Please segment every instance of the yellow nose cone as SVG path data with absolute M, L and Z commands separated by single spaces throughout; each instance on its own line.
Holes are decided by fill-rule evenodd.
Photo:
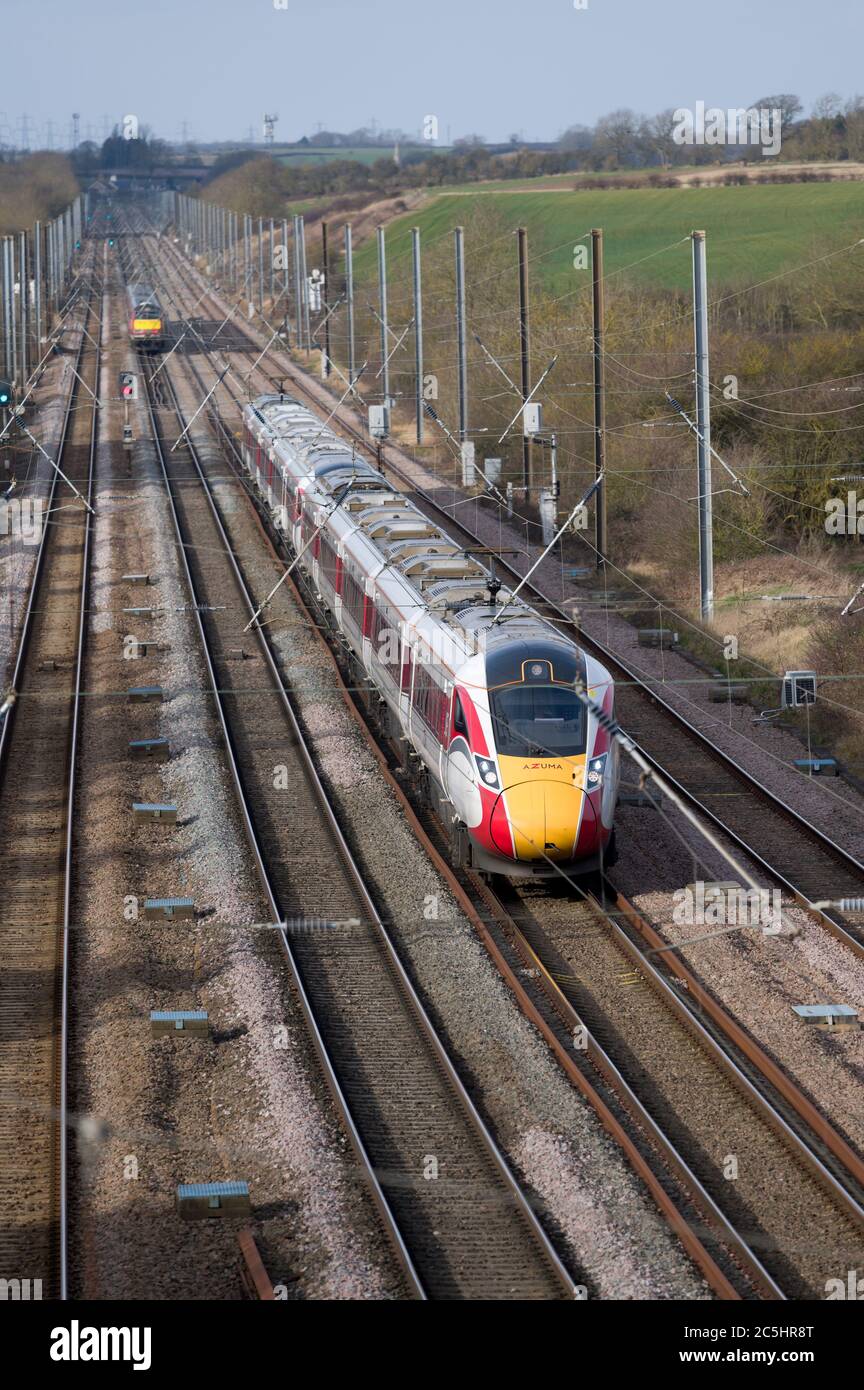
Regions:
M 582 791 L 569 782 L 531 780 L 509 787 L 504 794 L 512 830 L 516 856 L 519 860 L 532 861 L 546 858 L 555 861 L 566 861 L 573 858 L 579 826 L 583 795 Z

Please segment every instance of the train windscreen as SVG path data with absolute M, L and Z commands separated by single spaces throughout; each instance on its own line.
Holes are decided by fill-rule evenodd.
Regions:
M 586 736 L 584 707 L 571 688 L 560 685 L 513 684 L 489 693 L 497 753 L 504 756 L 573 756 L 584 753 Z

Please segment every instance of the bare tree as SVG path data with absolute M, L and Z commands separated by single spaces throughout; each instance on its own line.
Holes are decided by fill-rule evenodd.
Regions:
M 580 124 L 576 124 L 567 128 L 560 137 L 558 142 L 561 149 L 567 151 L 590 151 L 593 145 L 594 135 L 593 131 L 590 127 Z
M 777 94 L 764 97 L 751 104 L 758 109 L 766 108 L 772 110 L 778 109 L 781 114 L 781 134 L 784 139 L 794 123 L 803 110 L 802 103 L 796 94 Z
M 595 128 L 595 148 L 609 166 L 616 168 L 637 162 L 639 157 L 639 142 L 638 135 L 640 120 L 632 110 L 625 108 L 620 108 L 599 119 Z
M 845 127 L 847 155 L 850 160 L 864 160 L 864 97 L 857 95 L 846 103 L 843 114 Z
M 812 118 L 818 120 L 834 120 L 842 113 L 842 98 L 835 92 L 829 92 L 820 97 L 813 105 Z
M 665 168 L 672 164 L 682 148 L 674 141 L 673 134 L 676 123 L 674 119 L 674 108 L 669 108 L 651 117 L 643 118 L 638 133 L 640 142 L 646 154 L 659 162 Z

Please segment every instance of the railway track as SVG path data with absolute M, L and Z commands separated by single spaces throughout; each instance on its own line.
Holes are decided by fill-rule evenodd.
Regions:
M 206 443 L 192 434 L 187 447 L 168 458 L 167 439 L 183 429 L 189 414 L 168 367 L 159 374 L 162 397 L 150 397 L 151 418 L 216 707 L 249 844 L 326 1075 L 368 1185 L 402 1267 L 408 1293 L 419 1298 L 552 1299 L 574 1296 L 574 1285 L 474 1107 L 407 976 L 329 805 L 267 640 L 259 627 L 246 640 L 247 660 L 231 660 L 243 639 L 236 613 L 254 614 L 254 606 L 205 476 Z M 274 791 L 275 770 L 281 773 L 282 790 Z
M 864 959 L 864 931 L 860 923 L 861 915 L 816 909 L 813 904 L 829 897 L 833 900 L 860 898 L 864 884 L 864 863 L 794 811 L 708 739 L 665 699 L 656 685 L 647 682 L 615 653 L 578 627 L 567 612 L 529 581 L 523 590 L 536 607 L 603 661 L 616 680 L 616 717 L 651 765 L 670 783 L 687 804 L 757 864 L 772 883 L 785 891 L 858 959 Z M 410 476 L 390 463 L 385 452 L 383 466 L 403 483 L 420 508 L 470 547 L 489 545 L 492 536 L 469 528 L 450 508 L 438 505 L 427 493 L 413 490 Z M 514 583 L 522 581 L 521 571 L 505 559 L 496 560 L 496 569 Z
M 668 1220 L 713 1289 L 721 1297 L 738 1297 L 739 1285 L 749 1297 L 755 1292 L 770 1297 L 778 1296 L 778 1291 L 757 1260 L 725 1222 L 716 1207 L 703 1194 L 694 1202 L 688 1200 L 688 1215 L 683 1213 L 655 1177 L 650 1164 L 643 1158 L 596 1091 L 572 1066 L 567 1050 L 561 1048 L 559 1058 L 573 1081 L 575 1075 L 582 1091 L 613 1136 L 621 1142 L 637 1169 L 647 1182 Z M 728 1278 L 696 1231 L 704 1226 L 722 1230 L 723 1238 L 735 1251 L 734 1268 L 737 1284 Z M 405 813 L 432 858 L 439 864 L 437 853 L 414 814 L 410 804 L 396 785 L 385 766 L 383 770 L 403 804 Z M 215 464 L 215 476 L 210 475 L 210 481 L 222 497 L 225 484 L 223 455 L 216 459 L 209 453 L 201 462 L 206 473 Z M 236 447 L 219 416 L 214 414 L 212 422 L 223 442 L 225 452 L 239 463 Z M 292 583 L 290 591 L 301 615 L 320 631 L 308 606 Z M 670 1148 L 672 1167 L 686 1176 L 691 1190 L 700 1187 Z M 505 981 L 519 993 L 519 982 L 505 963 L 498 961 Z M 632 1097 L 639 1126 L 651 1127 L 648 1115 Z M 266 518 L 260 516 L 261 538 L 275 560 L 276 555 L 263 528 Z M 365 724 L 361 724 L 362 731 L 378 758 L 382 756 Z M 350 711 L 360 717 L 339 677 L 340 686 Z M 189 363 L 198 391 L 203 384 L 194 364 Z M 232 506 L 224 519 L 229 528 L 236 509 Z M 457 896 L 466 897 L 454 878 L 452 884 Z M 475 915 L 473 905 L 465 898 L 470 917 Z M 452 879 L 449 869 L 441 861 L 439 867 Z M 329 648 L 322 637 L 322 644 L 329 654 Z
M 812 906 L 817 901 L 861 898 L 864 881 L 864 863 L 769 790 L 674 707 L 665 696 L 661 683 L 648 680 L 600 641 L 581 630 L 566 609 L 551 599 L 538 581 L 528 582 L 522 590 L 534 604 L 603 661 L 616 679 L 618 720 L 651 764 L 673 785 L 685 801 L 759 865 L 772 884 L 782 888 L 856 957 L 864 960 L 864 918 L 858 912 L 820 911 Z M 469 528 L 450 501 L 449 506 L 418 486 L 409 464 L 392 446 L 384 445 L 379 457 L 349 407 L 341 405 L 333 416 L 363 452 L 380 465 L 426 514 L 472 548 L 499 544 L 498 514 L 486 516 L 483 530 Z M 272 347 L 266 355 L 278 364 L 278 376 L 320 410 L 334 408 L 331 395 Z M 515 583 L 523 579 L 520 565 L 501 556 L 495 563 L 499 574 Z M 175 271 L 189 283 L 190 272 L 176 248 L 169 248 Z M 274 389 L 264 370 L 259 368 L 263 389 Z M 452 500 L 453 488 L 441 490 Z
M 696 1018 L 600 903 L 586 898 L 557 900 L 562 937 L 571 953 L 569 961 L 557 956 L 541 925 L 542 888 L 526 903 L 515 890 L 507 903 L 476 875 L 468 875 L 470 897 L 444 860 L 443 839 L 438 852 L 401 788 L 396 788 L 416 828 L 530 1020 L 540 1029 L 567 1075 L 593 1105 L 606 1127 L 623 1148 L 687 1249 L 720 1297 L 816 1297 L 828 1277 L 861 1249 L 864 1216 L 857 1199 L 860 1173 L 842 1168 L 838 1177 L 702 1020 Z M 744 1172 L 734 1188 L 725 1180 L 714 1157 L 722 1128 L 723 1149 L 734 1153 Z M 800 1249 L 796 1230 L 820 1228 L 832 1262 L 825 1264 L 825 1249 Z M 592 955 L 592 985 L 580 989 L 573 960 Z M 307 618 L 321 632 L 321 618 L 309 593 L 304 599 L 294 590 Z M 770 1063 L 751 1053 L 748 1059 L 762 1084 L 770 1081 Z M 590 1076 L 573 1059 L 573 1037 L 581 1033 Z M 223 421 L 222 442 L 239 470 L 240 458 Z M 806 1113 L 807 1101 L 786 1077 L 788 1092 Z M 694 1094 L 699 1093 L 699 1125 L 690 1121 Z M 790 1229 L 790 1205 L 800 1213 L 800 1226 Z M 722 1010 L 716 1010 L 731 1035 L 735 1022 Z M 853 1161 L 840 1137 L 832 1134 L 840 1154 Z M 782 1193 L 777 1189 L 776 1171 L 788 1173 Z
M 783 1135 L 794 1151 L 797 1147 L 797 1158 L 801 1179 L 808 1191 L 808 1202 L 813 1196 L 813 1183 L 819 1188 L 823 1196 L 827 1193 L 828 1204 L 834 1214 L 835 1228 L 838 1218 L 842 1232 L 836 1229 L 838 1259 L 853 1258 L 860 1247 L 860 1211 L 853 1197 L 850 1201 L 840 1189 L 831 1173 L 824 1167 L 819 1156 L 803 1145 L 790 1130 L 784 1117 L 762 1098 L 752 1093 L 745 1108 L 751 1122 L 755 1113 L 757 1125 Z M 498 918 L 510 919 L 507 923 L 511 938 L 524 961 L 528 957 L 538 969 L 550 996 L 553 1010 L 569 1029 L 581 1022 L 565 992 L 560 989 L 512 915 L 499 903 L 497 908 Z M 775 1260 L 782 1282 L 793 1292 L 791 1296 L 808 1296 L 801 1290 L 819 1285 L 807 1285 L 806 1278 L 796 1271 L 794 1255 L 789 1259 L 781 1253 Z M 732 1076 L 739 1093 L 753 1090 L 751 1082 L 727 1055 L 722 1061 L 728 1076 Z M 761 1280 L 761 1296 L 778 1296 L 781 1285 L 775 1284 L 772 1291 L 770 1278 Z M 607 1082 L 616 1075 L 614 1061 L 606 1054 L 603 1065 Z M 749 1271 L 752 1287 L 760 1287 L 759 1261 L 755 1260 Z M 742 1261 L 742 1252 L 747 1249 L 741 1241 L 735 1253 L 739 1265 L 746 1262 L 746 1253 Z M 669 1146 L 665 1159 L 675 1167 L 676 1157 L 673 1147 Z M 660 1055 L 663 1050 L 661 1038 L 655 1028 L 654 1043 Z M 679 1180 L 688 1167 L 677 1154 Z M 739 1214 L 748 1212 L 747 1199 L 741 1199 L 738 1205 Z M 632 943 L 618 942 L 617 951 L 632 950 Z M 808 1220 L 818 1220 L 818 1200 Z M 660 992 L 667 987 L 658 978 L 653 987 Z M 607 917 L 607 924 L 613 932 L 621 930 Z M 781 1211 L 777 1233 L 782 1236 L 783 1215 Z M 710 1216 L 716 1227 L 717 1209 Z M 736 1245 L 737 1233 L 733 1232 L 732 1247 Z M 746 1140 L 746 1124 L 740 1135 Z M 691 1189 L 693 1176 L 692 1170 L 689 1174 Z M 617 1072 L 618 1082 L 620 1086 L 621 1074 Z M 694 1025 L 691 1019 L 688 1026 L 692 1029 Z M 775 1209 L 774 1219 L 777 1224 L 777 1213 Z M 728 1241 L 729 1233 L 728 1228 L 725 1233 Z M 763 1113 L 757 1114 L 761 1105 Z M 452 525 L 446 513 L 451 531 Z M 616 975 L 613 967 L 611 977 Z M 782 1241 L 776 1246 L 779 1251 Z M 226 442 L 229 434 L 225 430 Z M 594 1038 L 592 1047 L 597 1045 Z
M 42 1298 L 66 1297 L 67 1237 L 66 1151 L 67 1145 L 66 1085 L 67 995 L 75 767 L 90 553 L 89 514 L 55 470 L 48 497 L 41 541 L 22 627 L 12 682 L 17 698 L 0 729 L 0 1171 L 0 1277 L 40 1281 Z M 82 333 L 65 410 L 57 462 L 91 500 L 99 407 L 78 379 L 98 395 L 102 339 L 102 304 L 91 284 Z
M 706 1009 L 694 980 L 692 997 L 650 951 L 657 939 L 635 908 L 619 895 L 610 908 L 588 892 L 575 901 L 537 885 L 531 891 L 495 893 L 482 883 L 474 883 L 478 901 L 487 901 L 492 918 L 524 966 L 537 972 L 538 985 L 566 1037 L 582 1026 L 625 1082 L 636 1089 L 656 1123 L 788 1299 L 821 1297 L 827 1279 L 850 1258 L 853 1268 L 864 1244 L 860 1159 L 809 1103 L 792 1080 L 779 1071 L 715 1001 Z M 838 1157 L 823 1142 L 828 1130 Z M 808 1237 L 816 1229 L 821 1234 L 818 1243 Z

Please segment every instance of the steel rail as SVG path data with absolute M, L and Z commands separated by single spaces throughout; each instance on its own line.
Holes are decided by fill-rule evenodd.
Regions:
M 421 1002 L 395 948 L 340 827 L 295 714 L 270 645 L 262 629 L 256 626 L 256 639 L 280 698 L 307 772 L 309 783 L 336 847 L 354 883 L 368 921 L 373 925 L 386 953 L 388 963 L 411 1010 L 474 1131 L 538 1245 L 564 1295 L 574 1298 L 576 1290 L 572 1280 L 474 1105 Z M 407 1245 L 381 1187 L 331 1059 L 303 979 L 299 964 L 291 948 L 275 889 L 268 873 L 244 787 L 209 651 L 209 646 L 196 598 L 196 617 L 231 765 L 232 777 L 240 803 L 244 824 L 288 963 L 324 1071 L 388 1232 L 416 1297 L 427 1298 Z M 250 615 L 256 611 L 192 440 L 187 436 L 189 452 L 214 518 L 241 595 Z M 159 453 L 190 591 L 196 593 L 186 553 L 186 541 L 173 498 L 160 442 Z M 183 417 L 169 372 L 164 373 L 176 413 L 182 427 Z M 154 436 L 158 437 L 151 398 L 147 396 Z
M 49 534 L 49 528 L 47 524 L 43 529 L 31 578 L 27 603 L 19 634 L 17 654 L 11 680 L 11 689 L 16 692 L 29 648 L 32 618 L 42 572 Z M 66 401 L 56 462 L 61 463 L 69 434 L 73 407 L 79 387 L 78 379 L 85 349 L 85 336 L 82 331 L 76 357 L 75 368 Z M 4 752 L 14 719 L 15 709 L 14 703 L 4 718 L 0 734 L 0 772 L 4 762 Z M 52 477 L 46 510 L 48 514 L 53 510 L 58 487 L 62 485 L 58 470 L 51 468 Z M 91 298 L 85 307 L 84 320 L 85 326 L 89 316 L 92 303 L 92 285 Z
M 77 763 L 84 664 L 86 654 L 88 607 L 93 524 L 89 512 L 84 521 L 85 530 L 82 563 L 82 583 L 78 629 L 68 786 L 62 943 L 61 992 L 60 1120 L 61 1300 L 68 1300 L 68 1058 L 70 941 L 74 846 L 74 809 L 78 784 Z M 100 411 L 98 400 L 92 402 L 92 416 L 87 485 L 87 503 L 92 507 L 93 500 Z M 94 396 L 99 397 L 106 297 L 103 288 L 100 303 L 100 314 L 95 353 Z
M 75 660 L 75 683 L 72 700 L 70 743 L 67 766 L 66 827 L 63 875 L 63 911 L 55 1028 L 59 1022 L 57 1069 L 54 1102 L 57 1128 L 57 1171 L 52 1182 L 57 1194 L 56 1216 L 59 1250 L 57 1274 L 60 1300 L 68 1300 L 68 1131 L 69 937 L 73 863 L 72 837 L 81 690 L 89 583 L 91 524 L 85 513 L 79 613 Z M 54 467 L 46 508 L 47 520 L 43 527 L 21 627 L 11 689 L 18 692 L 30 652 L 34 614 L 42 592 L 49 548 L 58 538 L 50 518 L 60 491 L 68 487 Z M 55 462 L 61 466 L 70 440 L 73 409 L 79 394 L 87 339 L 87 325 L 93 313 L 95 286 L 89 282 L 74 370 L 66 400 Z M 0 734 L 0 788 L 7 794 L 3 783 L 18 709 L 17 701 L 8 709 Z M 98 402 L 93 398 L 88 457 L 87 501 L 91 501 L 99 414 Z M 102 348 L 102 312 L 100 308 L 99 328 L 94 350 L 94 396 L 98 396 Z M 104 305 L 104 292 L 99 302 Z
M 553 613 L 562 626 L 571 628 L 580 644 L 601 658 L 616 678 L 623 679 L 657 705 L 703 749 L 760 800 L 770 803 L 777 813 L 793 823 L 804 836 L 813 841 L 864 884 L 864 863 L 761 783 L 669 702 L 652 682 L 642 676 L 622 657 L 615 653 L 598 638 L 581 630 L 570 614 L 529 580 L 522 588 Z M 806 911 L 859 959 L 864 959 L 864 938 L 850 931 L 830 913 L 815 907 L 808 896 L 733 830 L 694 793 L 673 777 L 636 739 L 635 746 L 693 807 L 738 845 Z M 396 451 L 389 444 L 382 447 L 380 456 L 353 419 L 350 406 L 343 405 L 334 413 L 337 422 L 378 466 L 396 476 L 421 502 L 421 506 L 467 537 L 472 544 L 485 545 L 484 539 L 429 495 L 393 456 Z M 288 370 L 280 370 L 318 409 L 322 404 L 302 368 L 288 358 Z M 503 557 L 495 559 L 498 571 L 521 583 L 525 577 Z M 264 353 L 284 368 L 285 360 L 272 345 Z M 179 271 L 188 275 L 189 269 L 174 248 L 169 248 L 179 261 Z M 266 377 L 263 367 L 255 369 Z
M 513 993 L 522 1012 L 539 1031 L 568 1078 L 593 1107 L 605 1129 L 620 1146 L 678 1238 L 719 1298 L 734 1299 L 741 1297 L 706 1248 L 703 1237 L 676 1206 L 626 1130 L 533 1005 L 528 990 L 499 951 L 473 899 L 435 845 L 404 790 L 393 775 L 386 758 L 344 682 L 336 655 L 317 624 L 313 624 L 318 640 L 334 664 L 344 702 L 357 723 L 416 836 L 479 935 L 496 968 Z M 752 1285 L 766 1299 L 783 1299 L 785 1295 L 747 1244 L 724 1215 L 677 1149 L 630 1087 L 595 1036 L 588 1034 L 588 1050 L 599 1071 L 620 1095 L 634 1122 L 651 1136 L 671 1172 L 689 1192 L 704 1221 L 729 1248 Z M 581 1026 L 581 1021 L 511 919 L 512 926 L 524 944 L 526 965 L 536 966 L 568 1012 L 568 1026 Z M 269 517 L 253 495 L 246 494 L 258 517 L 263 539 L 275 557 L 282 558 L 277 546 L 285 544 L 273 532 Z M 213 419 L 237 465 L 242 465 L 239 452 L 230 431 L 217 410 Z M 301 591 L 302 577 L 289 585 L 297 602 L 312 617 L 311 605 Z M 246 484 L 241 472 L 231 463 L 239 484 Z
M 856 1181 L 860 1182 L 859 1164 L 849 1167 L 849 1146 L 811 1104 L 791 1079 L 756 1047 L 762 1059 L 756 1063 L 747 1051 L 747 1035 L 728 1017 L 728 1024 L 724 1029 L 734 1045 L 740 1047 L 768 1081 L 798 1112 L 801 1117 Z M 764 788 L 735 764 L 700 731 L 693 726 L 625 663 L 611 653 L 601 644 L 580 634 L 580 639 L 584 645 L 594 645 L 609 662 L 610 666 L 615 666 L 635 685 L 640 687 L 650 699 L 661 705 L 676 722 L 683 725 L 710 753 L 729 765 L 736 775 L 756 792 L 777 803 L 784 811 L 789 810 L 768 789 Z M 857 954 L 864 955 L 864 948 L 837 923 L 825 914 L 817 912 L 797 888 L 723 823 L 721 819 L 673 777 L 663 772 L 683 796 L 742 849 L 756 860 L 768 874 L 781 884 L 805 907 Z M 784 1132 L 823 1183 L 857 1220 L 863 1214 L 855 1197 L 839 1184 L 836 1178 L 798 1134 L 753 1085 L 731 1057 L 721 1051 L 729 1067 L 739 1073 L 742 1083 L 759 1099 L 762 1106 L 774 1111 L 777 1128 Z M 805 830 L 814 832 L 815 836 L 852 868 L 858 868 L 858 861 L 821 832 L 812 827 L 793 811 L 792 816 Z M 450 527 L 455 527 L 474 540 L 481 540 L 465 524 L 455 519 L 446 509 L 421 494 L 431 507 Z M 534 586 L 530 585 L 538 600 L 550 607 L 578 632 L 569 615 Z M 390 470 L 402 479 L 413 492 L 420 492 L 415 482 L 397 467 L 388 462 Z M 358 430 L 346 426 L 366 451 L 376 457 Z M 297 383 L 318 409 L 322 408 L 320 403 L 300 379 Z M 519 572 L 502 561 L 502 566 L 510 570 L 514 578 L 521 579 Z M 659 769 L 658 761 L 645 753 L 651 764 Z M 694 980 L 694 985 L 705 998 L 710 998 Z M 719 1051 L 717 1041 L 706 1034 L 714 1048 Z M 223 425 L 226 442 L 230 440 L 230 431 Z M 714 1009 L 726 1014 L 713 1000 Z M 676 998 L 674 992 L 664 983 L 672 998 Z M 703 1028 L 698 1019 L 694 1019 L 695 1026 Z M 648 965 L 654 972 L 654 967 L 648 961 Z
M 178 513 L 155 415 L 150 383 L 145 394 L 151 429 L 174 527 L 184 576 L 190 597 L 212 697 L 222 733 L 227 760 L 248 844 L 253 856 L 257 875 L 267 901 L 273 928 L 279 932 L 282 949 L 287 959 L 292 979 L 323 1070 L 378 1211 L 414 1297 L 425 1300 L 426 1294 L 383 1192 L 348 1105 L 325 1045 L 288 938 L 285 922 L 266 864 L 245 791 L 234 743 L 201 613 L 201 607 L 188 558 L 186 537 Z M 283 691 L 286 714 L 299 743 L 301 735 Z M 269 649 L 259 636 L 258 647 L 268 664 Z M 187 436 L 187 449 L 195 462 L 191 444 Z M 162 379 L 167 386 L 170 380 L 166 371 Z M 226 545 L 226 551 L 233 564 L 235 559 Z M 337 845 L 342 840 L 337 828 Z
M 565 1071 L 599 1113 L 605 1126 L 622 1147 L 688 1250 L 721 1298 L 735 1295 L 698 1238 L 679 1212 L 662 1202 L 662 1191 L 594 1088 L 574 1074 L 579 1070 L 531 1005 L 529 994 L 498 950 L 476 906 L 476 898 L 485 898 L 504 919 L 526 965 L 540 976 L 540 986 L 570 1029 L 586 1026 L 499 897 L 473 874 L 474 901 L 434 844 L 401 784 L 393 777 L 388 761 L 342 678 L 338 658 L 316 623 L 318 638 L 329 653 L 340 679 L 343 697 L 370 744 L 413 829 L 473 925 L 528 1018 L 542 1034 Z M 864 1213 L 855 1196 L 846 1190 L 805 1140 L 752 1081 L 659 972 L 646 953 L 639 950 L 595 895 L 584 895 L 609 928 L 623 952 L 649 974 L 655 991 L 796 1155 L 849 1218 L 864 1227 Z M 654 1142 L 673 1173 L 685 1188 L 763 1297 L 782 1300 L 786 1295 L 699 1180 L 684 1157 L 647 1110 L 598 1039 L 586 1028 L 588 1055 Z M 681 972 L 712 1019 L 791 1106 L 796 1109 L 828 1148 L 835 1138 L 838 1158 L 856 1181 L 861 1181 L 860 1165 L 849 1166 L 850 1149 L 793 1083 L 757 1046 L 753 1045 L 727 1012 L 690 978 L 686 968 Z M 616 893 L 616 906 L 656 945 L 659 939 L 628 901 Z M 280 543 L 263 508 L 250 496 L 270 547 Z M 237 466 L 241 463 L 238 449 L 225 422 L 218 418 L 225 445 L 232 450 Z M 302 579 L 290 586 L 300 604 L 312 618 L 311 602 L 302 593 Z M 235 467 L 239 483 L 245 481 Z

